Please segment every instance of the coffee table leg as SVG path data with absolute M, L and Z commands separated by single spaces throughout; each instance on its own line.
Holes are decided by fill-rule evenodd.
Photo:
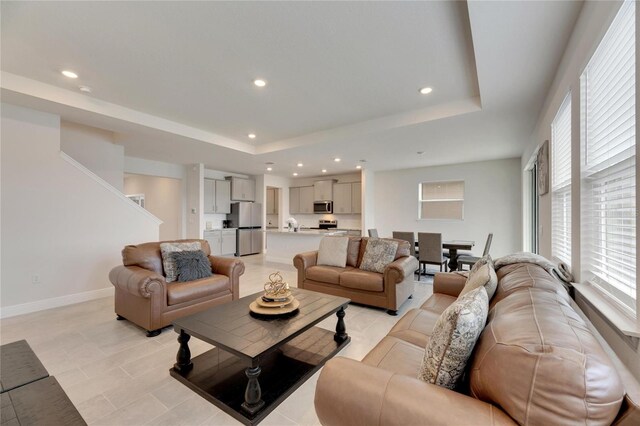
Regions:
M 450 258 L 449 263 L 449 271 L 451 272 L 456 271 L 458 266 L 457 259 L 457 249 L 449 249 Z
M 258 378 L 261 372 L 260 366 L 250 367 L 245 370 L 245 373 L 248 379 L 247 386 L 245 392 L 245 401 L 240 405 L 244 410 L 250 414 L 254 414 L 264 406 L 264 402 L 261 398 L 261 390 Z
M 344 342 L 348 338 L 348 334 L 346 332 L 346 328 L 344 320 L 345 312 L 342 306 L 336 313 L 338 319 L 336 327 L 336 332 L 334 335 L 334 340 L 339 343 Z
M 180 344 L 176 357 L 176 364 L 174 364 L 174 368 L 181 373 L 185 373 L 189 371 L 194 367 L 191 361 L 191 355 L 189 347 L 188 342 L 191 336 L 183 330 L 181 330 L 177 340 Z

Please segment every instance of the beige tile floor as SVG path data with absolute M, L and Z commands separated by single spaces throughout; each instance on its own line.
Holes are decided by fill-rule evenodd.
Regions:
M 49 372 L 56 377 L 89 425 L 135 426 L 141 425 L 238 425 L 237 421 L 188 389 L 169 375 L 169 369 L 175 361 L 177 346 L 176 335 L 170 327 L 154 338 L 147 338 L 144 331 L 126 321 L 116 321 L 112 297 L 0 320 L 0 342 L 3 344 L 22 339 L 26 339 Z M 416 286 L 413 299 L 403 305 L 397 317 L 388 316 L 385 311 L 350 304 L 345 319 L 348 333 L 352 338 L 351 343 L 338 355 L 360 360 L 381 339 L 407 310 L 420 305 L 432 292 L 431 280 L 422 279 Z M 319 425 L 313 405 L 313 398 L 319 371 L 271 413 L 262 424 L 269 425 Z M 287 282 L 296 285 L 296 272 L 294 266 L 264 262 L 262 255 L 242 257 L 246 264 L 246 272 L 241 278 L 240 292 L 242 296 L 260 291 L 269 273 L 279 270 Z M 212 346 L 192 338 L 189 344 L 194 357 Z M 335 317 L 322 322 L 320 326 L 333 330 L 335 326 Z

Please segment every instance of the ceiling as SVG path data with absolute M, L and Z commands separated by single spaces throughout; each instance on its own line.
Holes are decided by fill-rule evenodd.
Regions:
M 59 114 L 63 119 L 112 130 L 127 155 L 185 164 L 199 162 L 217 170 L 253 174 L 265 173 L 265 162 L 275 162 L 273 173 L 289 175 L 295 170 L 303 176 L 317 175 L 323 167 L 334 173 L 353 170 L 362 158 L 369 169 L 383 170 L 521 156 L 582 5 L 578 2 L 225 2 L 1 2 L 1 100 Z M 73 69 L 80 77 L 73 81 L 59 74 L 62 69 Z M 267 80 L 267 86 L 259 89 L 251 82 L 256 78 Z M 90 96 L 78 92 L 79 84 L 92 87 Z M 420 87 L 433 87 L 430 95 L 420 95 Z M 249 140 L 248 132 L 258 136 Z

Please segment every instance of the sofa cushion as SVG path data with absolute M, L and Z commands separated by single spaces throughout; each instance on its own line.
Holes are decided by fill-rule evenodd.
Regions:
M 484 286 L 481 286 L 462 296 L 446 309 L 438 319 L 426 347 L 418 378 L 430 383 L 450 389 L 455 389 L 463 375 L 477 340 L 485 326 L 488 312 L 488 297 Z
M 347 266 L 356 267 L 358 266 L 358 258 L 360 249 L 361 241 L 361 237 L 350 237 L 347 252 Z
M 419 369 L 424 353 L 424 348 L 410 343 L 392 336 L 386 336 L 366 355 L 362 361 L 365 364 L 373 366 L 402 375 L 414 377 Z
M 177 282 L 171 285 L 167 286 L 167 302 L 169 306 L 175 305 L 205 297 L 210 297 L 218 293 L 231 292 L 228 276 L 216 274 L 210 277 L 198 280 L 181 283 Z
M 313 266 L 308 268 L 307 267 L 305 274 L 307 279 L 327 283 L 336 284 L 336 285 L 340 283 L 340 274 L 344 272 L 354 268 L 341 268 L 333 266 Z
M 123 266 L 137 266 L 154 272 L 160 275 L 165 275 L 164 273 L 160 248 L 161 242 L 150 242 L 146 243 L 125 246 L 122 252 Z M 187 240 L 165 241 L 168 242 L 200 242 L 201 248 L 207 256 L 210 254 L 210 248 L 208 242 L 205 240 Z
M 499 268 L 496 272 L 498 279 L 498 286 L 494 297 L 491 302 L 492 306 L 515 292 L 532 288 L 552 292 L 565 301 L 570 301 L 570 296 L 562 283 L 556 278 L 549 274 L 549 272 L 539 265 L 528 263 L 522 263 L 509 265 Z
M 479 267 L 471 270 L 464 286 L 459 295 L 461 297 L 471 291 L 482 286 L 484 286 L 488 296 L 489 300 L 491 300 L 496 291 L 498 280 L 495 272 L 490 263 L 486 263 Z
M 339 282 L 340 286 L 355 289 L 361 290 L 381 292 L 384 290 L 383 275 L 378 273 L 356 269 L 354 268 L 341 273 Z
M 176 265 L 177 282 L 187 282 L 209 277 L 212 275 L 212 271 L 211 264 L 208 258 L 201 249 L 197 251 L 185 251 L 173 252 L 169 254 Z
M 350 238 L 341 236 L 324 236 L 320 242 L 317 259 L 317 265 L 332 266 L 345 268 L 347 261 L 347 250 Z
M 539 280 L 554 280 L 543 268 L 528 265 L 517 269 L 519 277 L 529 269 L 534 275 L 528 279 L 534 282 L 513 292 L 496 303 L 490 312 L 487 325 L 476 347 L 471 367 L 470 382 L 472 395 L 482 400 L 499 406 L 519 424 L 610 424 L 618 413 L 624 394 L 620 379 L 613 365 L 589 328 L 567 300 L 548 288 L 550 284 L 545 285 Z M 538 269 L 546 275 L 536 273 Z
M 457 297 L 445 294 L 439 293 L 434 293 L 421 305 L 420 309 L 430 310 L 431 311 L 440 314 L 450 305 L 457 300 Z
M 379 273 L 383 273 L 387 266 L 395 259 L 395 255 L 399 244 L 395 241 L 382 239 L 369 239 L 362 261 L 359 267 L 364 270 Z
M 386 238 L 384 240 L 394 241 L 398 243 L 398 247 L 395 256 L 393 260 L 397 260 L 399 258 L 408 256 L 411 254 L 410 249 L 410 245 L 408 241 L 396 239 Z M 358 256 L 358 259 L 356 267 L 360 267 L 363 258 L 366 251 L 367 243 L 371 238 L 366 237 L 362 237 L 361 240 Z
M 441 313 L 422 309 L 412 309 L 405 314 L 396 324 L 387 335 L 398 338 L 423 348 L 425 347 L 433 331 L 433 329 Z
M 182 251 L 194 251 L 201 250 L 201 245 L 199 241 L 194 241 L 192 242 L 166 242 L 160 243 L 160 248 L 162 259 L 165 279 L 167 283 L 176 281 L 177 277 L 176 263 L 170 255 L 170 253 Z

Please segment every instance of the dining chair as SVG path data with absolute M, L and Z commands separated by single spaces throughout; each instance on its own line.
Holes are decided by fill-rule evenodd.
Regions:
M 372 238 L 379 238 L 377 229 L 373 228 L 375 229 L 368 229 L 368 236 Z
M 446 260 L 443 255 L 442 250 L 442 233 L 424 233 L 420 232 L 418 235 L 418 249 L 419 253 L 418 258 L 420 266 L 425 268 L 426 272 L 426 264 L 439 265 L 440 267 L 440 271 L 446 271 Z
M 403 241 L 408 241 L 410 245 L 410 254 L 415 257 L 416 257 L 415 241 L 415 236 L 414 232 L 407 232 L 393 231 L 392 235 L 394 239 L 405 240 Z
M 469 270 L 480 258 L 480 257 L 464 255 L 460 255 L 457 260 L 458 264 L 458 270 L 464 270 L 461 268 L 465 265 L 469 266 Z M 482 256 L 485 256 L 489 254 L 490 249 L 493 237 L 493 233 L 489 233 L 487 238 Z

